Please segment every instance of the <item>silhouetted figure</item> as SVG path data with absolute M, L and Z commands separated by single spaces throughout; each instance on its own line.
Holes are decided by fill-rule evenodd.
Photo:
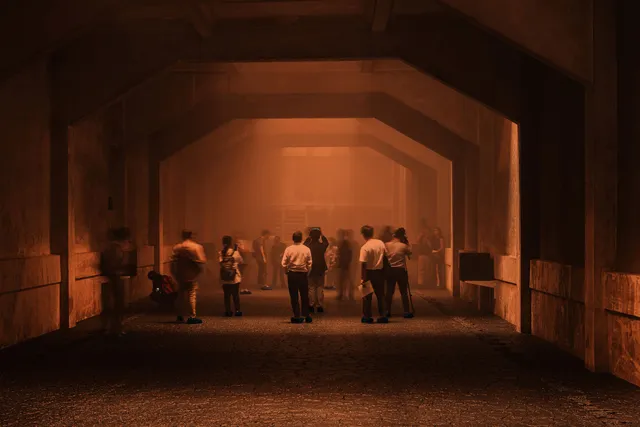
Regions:
M 336 290 L 338 283 L 338 270 L 337 266 L 338 258 L 338 251 L 337 242 L 335 238 L 329 238 L 329 245 L 325 253 L 325 258 L 327 265 L 328 270 L 326 276 L 325 289 L 332 290 Z
M 281 265 L 281 261 L 283 256 L 286 249 L 286 245 L 282 242 L 280 236 L 275 236 L 273 244 L 271 248 L 269 257 L 272 269 L 272 280 L 271 286 L 276 287 L 280 282 L 280 287 L 286 288 L 285 276 L 285 272 Z
M 389 269 L 387 277 L 387 287 L 386 296 L 387 316 L 391 317 L 391 308 L 396 285 L 397 284 L 401 295 L 404 313 L 404 318 L 412 318 L 413 314 L 410 307 L 408 288 L 409 282 L 407 268 L 407 261 L 410 257 L 411 251 L 408 240 L 406 236 L 406 232 L 404 228 L 399 228 L 393 235 L 393 239 L 385 244 L 387 250 L 389 263 Z
M 292 238 L 294 243 L 286 249 L 283 255 L 281 266 L 286 270 L 288 279 L 288 286 L 293 314 L 291 321 L 293 323 L 311 323 L 312 319 L 309 315 L 309 300 L 308 275 L 311 270 L 313 264 L 311 250 L 306 246 L 302 244 L 302 233 L 298 231 L 293 234 Z
M 418 258 L 418 285 L 425 285 L 429 286 L 433 281 L 432 277 L 434 276 L 431 259 L 432 255 L 431 242 L 431 237 L 433 230 L 428 224 L 424 217 L 421 221 L 421 231 L 417 238 L 415 252 Z
M 353 292 L 354 290 L 352 265 L 353 261 L 353 245 L 346 230 L 340 230 L 340 240 L 338 243 L 338 299 L 348 298 L 353 301 L 354 297 Z
M 178 287 L 174 280 L 170 276 L 161 274 L 155 271 L 150 271 L 147 276 L 150 281 L 152 281 L 152 290 L 150 297 L 153 301 L 160 305 L 161 308 L 173 307 L 178 296 Z
M 135 250 L 130 238 L 130 232 L 128 228 L 124 227 L 110 230 L 109 235 L 109 243 L 103 252 L 101 258 L 101 267 L 102 273 L 108 280 L 104 295 L 105 299 L 103 313 L 103 322 L 105 331 L 110 335 L 119 336 L 124 335 L 123 326 L 123 322 L 125 303 L 124 279 L 136 275 L 137 263 Z
M 206 258 L 204 250 L 202 246 L 193 240 L 193 233 L 185 229 L 182 233 L 183 241 L 173 247 L 172 260 L 172 273 L 178 284 L 178 290 L 179 294 L 176 302 L 177 314 L 177 322 L 183 322 L 186 315 L 188 315 L 187 324 L 197 324 L 202 323 L 202 320 L 196 317 L 196 298 L 198 286 L 197 280 L 201 273 L 203 266 L 206 262 Z
M 257 283 L 261 288 L 263 290 L 271 290 L 272 288 L 266 284 L 267 276 L 267 259 L 265 249 L 265 244 L 270 234 L 268 230 L 264 230 L 259 238 L 255 239 L 253 243 L 253 252 L 254 258 L 256 262 L 257 268 Z
M 387 255 L 385 244 L 380 240 L 374 238 L 374 229 L 366 225 L 361 228 L 361 233 L 365 241 L 360 250 L 359 262 L 361 263 L 361 283 L 370 282 L 373 288 L 378 304 L 379 318 L 377 319 L 378 323 L 388 323 L 388 318 L 386 317 L 385 302 L 385 285 L 384 266 Z M 372 312 L 372 300 L 373 294 L 368 294 L 363 299 L 363 312 L 362 323 L 373 323 Z
M 430 247 L 432 248 L 432 252 L 431 256 L 432 258 L 433 272 L 437 281 L 437 288 L 444 288 L 446 284 L 445 281 L 445 261 L 444 256 L 445 244 L 440 227 L 435 227 L 430 238 Z
M 312 313 L 317 309 L 318 313 L 324 312 L 324 289 L 325 277 L 327 270 L 327 265 L 325 255 L 327 249 L 329 245 L 327 238 L 323 235 L 320 228 L 311 228 L 309 236 L 304 244 L 310 249 L 312 255 L 313 265 L 309 275 L 309 292 L 310 312 Z
M 230 317 L 234 315 L 234 312 L 231 311 L 231 300 L 232 298 L 235 310 L 235 316 L 243 316 L 240 306 L 240 286 L 242 279 L 239 267 L 242 264 L 243 260 L 236 246 L 232 244 L 232 236 L 224 236 L 222 240 L 223 247 L 219 254 L 220 272 L 220 279 L 224 294 L 225 316 Z
M 383 231 L 380 236 L 380 240 L 384 243 L 386 243 L 390 242 L 393 238 L 393 234 L 392 227 L 390 226 L 384 226 Z

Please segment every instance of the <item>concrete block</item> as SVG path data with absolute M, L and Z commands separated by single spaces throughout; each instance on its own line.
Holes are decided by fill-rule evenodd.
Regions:
M 494 275 L 495 279 L 505 282 L 516 284 L 520 284 L 520 258 L 518 257 L 500 255 L 496 255 L 494 258 Z
M 620 313 L 640 317 L 640 275 L 610 272 L 604 273 L 603 281 L 605 285 L 606 307 L 609 310 Z
M 60 303 L 59 284 L 53 284 L 48 286 L 41 287 L 0 295 L 0 347 L 7 346 L 57 330 L 60 325 Z
M 76 270 L 76 279 L 83 279 L 98 276 L 101 274 L 100 270 L 100 266 L 101 252 L 86 252 L 84 253 L 79 253 L 75 254 Z
M 531 294 L 532 308 L 532 334 L 556 345 L 562 349 L 584 360 L 585 349 L 584 320 L 584 304 L 538 291 L 532 290 Z
M 637 339 L 640 334 L 640 320 L 607 312 L 607 319 L 609 347 L 609 361 L 611 373 L 640 387 L 640 340 Z
M 494 291 L 494 298 L 495 298 L 493 310 L 494 314 L 504 319 L 513 325 L 517 325 L 519 318 L 519 312 L 518 308 L 520 303 L 519 298 L 519 293 L 517 285 L 511 283 L 499 282 Z
M 530 288 L 563 298 L 569 298 L 579 302 L 584 302 L 584 276 L 583 269 L 548 261 L 538 260 L 532 260 L 530 274 Z
M 44 285 L 58 283 L 61 281 L 60 270 L 60 257 L 57 255 L 46 255 L 41 257 L 21 258 L 0 260 L 0 294 L 22 290 Z
M 108 281 L 105 277 L 94 277 L 75 281 L 70 297 L 71 311 L 77 322 L 99 315 L 102 311 L 103 306 L 102 295 L 102 285 Z

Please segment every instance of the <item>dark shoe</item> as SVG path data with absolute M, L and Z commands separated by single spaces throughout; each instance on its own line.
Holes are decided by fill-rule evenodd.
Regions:
M 318 307 L 317 310 L 318 313 L 324 313 L 324 308 L 322 307 Z
M 377 323 L 385 323 L 385 324 L 389 322 L 388 318 L 386 317 L 380 317 L 377 319 Z
M 225 312 L 224 315 L 224 317 L 232 317 L 233 315 L 233 313 L 231 312 Z
M 315 307 L 309 307 L 309 313 L 315 313 Z
M 193 317 L 191 317 L 187 320 L 187 324 L 201 324 L 204 322 L 201 319 Z
M 392 313 L 388 311 L 386 314 L 387 319 L 388 318 L 392 317 L 391 314 Z
M 299 324 L 304 322 L 304 318 L 291 317 L 291 323 L 295 324 Z
M 308 323 L 312 323 L 313 320 L 311 316 L 307 316 L 305 319 L 305 322 Z
M 248 289 L 244 289 L 240 291 L 240 294 L 245 295 L 250 295 L 253 293 Z
M 236 317 L 241 317 L 243 316 L 243 312 L 241 311 L 236 311 L 235 314 Z
M 182 316 L 177 316 L 177 317 L 176 321 L 181 323 L 184 322 L 184 317 Z
M 370 324 L 374 323 L 374 322 L 373 318 L 365 317 L 363 316 L 361 320 L 361 323 L 366 324 Z
M 402 316 L 407 319 L 414 318 L 414 314 L 412 313 L 406 313 Z
M 261 290 L 272 290 L 272 287 L 268 285 L 265 285 L 261 287 Z

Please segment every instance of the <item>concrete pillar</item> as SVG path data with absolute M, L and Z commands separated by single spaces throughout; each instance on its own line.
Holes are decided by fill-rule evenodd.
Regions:
M 602 273 L 614 267 L 616 253 L 617 199 L 617 139 L 618 135 L 617 122 L 617 55 L 616 24 L 617 2 L 609 0 L 594 0 L 592 13 L 593 19 L 593 83 L 586 88 L 586 124 L 585 169 L 586 175 L 585 272 L 585 364 L 591 371 L 604 372 L 609 371 L 608 330 L 605 308 L 606 298 Z
M 476 251 L 478 244 L 478 185 L 479 179 L 478 175 L 479 171 L 479 151 L 477 147 L 470 147 L 467 151 L 466 155 L 465 172 L 465 188 L 466 200 L 465 223 L 465 250 L 469 250 Z
M 161 163 L 155 152 L 149 144 L 149 244 L 154 246 L 154 270 L 158 272 L 162 272 L 164 238 L 163 219 L 163 213 L 161 199 Z
M 60 269 L 61 273 L 60 294 L 60 329 L 67 329 L 75 326 L 76 317 L 73 311 L 74 307 L 71 298 L 72 292 L 75 282 L 75 222 L 73 196 L 73 186 L 71 170 L 71 159 L 70 134 L 72 130 L 65 122 L 56 118 L 54 113 L 51 132 L 51 199 L 50 224 L 51 228 L 50 235 L 51 253 L 59 255 L 61 264 Z
M 465 183 L 466 179 L 465 174 L 465 162 L 464 158 L 458 158 L 452 161 L 452 230 L 453 234 L 452 245 L 452 265 L 453 271 L 452 278 L 452 294 L 455 298 L 460 296 L 459 263 L 459 252 L 464 249 L 465 241 L 465 230 L 466 204 Z

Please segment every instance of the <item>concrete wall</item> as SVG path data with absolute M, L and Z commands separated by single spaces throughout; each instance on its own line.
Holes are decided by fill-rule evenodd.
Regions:
M 591 43 L 592 23 L 591 15 L 592 0 L 557 0 L 551 1 L 529 0 L 487 0 L 483 1 L 471 0 L 440 0 L 440 2 L 457 9 L 483 26 L 499 34 L 548 62 L 574 75 L 586 80 L 590 79 L 592 74 L 591 59 L 592 47 Z
M 0 225 L 2 237 L 0 241 L 0 347 L 11 344 L 55 330 L 59 327 L 59 299 L 60 261 L 58 256 L 50 254 L 50 212 L 49 208 L 50 192 L 49 176 L 50 172 L 50 101 L 46 61 L 30 64 L 10 79 L 0 82 L 0 136 L 2 140 L 2 153 L 0 157 L 0 180 L 2 187 L 0 194 Z

